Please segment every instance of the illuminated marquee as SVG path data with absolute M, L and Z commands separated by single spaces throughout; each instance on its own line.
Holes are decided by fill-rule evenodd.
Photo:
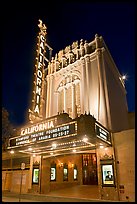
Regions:
M 26 128 L 21 130 L 21 135 L 25 135 L 30 134 L 36 132 L 42 131 L 47 129 L 55 127 L 54 126 L 54 125 L 53 121 L 48 121 L 50 122 L 43 122 L 39 124 Z
M 43 31 L 43 28 L 42 23 L 40 20 L 40 24 L 39 26 L 41 30 L 40 34 L 39 35 L 38 53 L 36 69 L 36 87 L 34 93 L 35 91 L 35 98 L 34 109 L 34 113 L 40 114 L 40 99 L 42 88 L 42 82 L 43 76 L 44 72 L 43 74 L 44 61 L 45 45 L 45 40 L 46 28 L 45 26 Z
M 110 144 L 111 142 L 110 133 L 102 127 L 96 124 L 96 133 L 98 138 Z
M 10 139 L 10 147 L 16 147 L 24 145 L 30 145 L 31 143 L 44 142 L 47 140 L 52 139 L 56 139 L 56 138 L 72 136 L 77 134 L 77 122 L 75 121 L 76 122 L 71 122 L 66 124 L 60 125 L 53 128 L 48 129 L 48 127 L 45 131 L 46 125 L 46 123 L 44 126 L 41 126 L 42 124 L 37 125 L 33 126 L 30 128 L 22 129 L 21 132 L 22 135 L 18 137 Z M 49 123 L 51 126 L 53 125 L 52 120 L 51 123 Z M 48 122 L 47 124 L 48 126 Z M 43 128 L 45 129 L 42 129 Z

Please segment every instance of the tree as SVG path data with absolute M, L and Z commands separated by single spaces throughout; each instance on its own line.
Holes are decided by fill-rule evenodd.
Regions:
M 8 111 L 4 108 L 2 108 L 2 150 L 5 151 L 8 145 L 8 141 L 9 139 L 13 134 L 13 127 L 9 120 L 9 115 Z

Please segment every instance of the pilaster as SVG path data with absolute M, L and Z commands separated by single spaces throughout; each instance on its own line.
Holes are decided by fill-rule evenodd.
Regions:
M 81 80 L 80 84 L 81 88 L 81 113 L 84 113 L 85 111 L 88 112 L 87 106 L 88 108 L 87 101 L 88 101 L 87 98 L 87 90 L 86 75 L 86 69 L 85 58 L 81 58 L 81 67 L 82 65 L 81 70 Z
M 87 89 L 86 87 L 87 93 L 87 107 L 86 112 L 88 113 L 90 109 L 89 107 L 90 101 L 90 94 L 89 81 L 91 77 L 89 74 L 90 64 L 90 57 L 88 56 L 87 55 L 85 59 L 86 65 L 86 85 Z
M 75 101 L 75 84 L 72 83 L 72 118 L 75 118 L 75 114 L 76 116 L 75 111 L 75 104 L 76 106 Z
M 66 101 L 66 88 L 64 86 L 64 112 L 66 113 L 67 112 Z
M 50 75 L 50 81 L 49 94 L 50 98 L 49 99 L 49 117 L 53 116 L 52 115 L 53 107 L 53 99 L 54 101 L 53 96 L 53 75 Z
M 46 110 L 46 118 L 50 117 L 49 116 L 49 98 L 50 88 L 50 84 L 49 75 L 47 75 L 47 97 Z
M 97 62 L 98 70 L 99 84 L 98 95 L 99 99 L 98 108 L 98 120 L 101 121 L 102 124 L 106 127 L 108 127 L 107 120 L 107 109 L 106 105 L 105 92 L 104 82 L 103 69 L 102 53 L 102 49 L 101 48 L 97 48 L 95 52 L 96 52 Z

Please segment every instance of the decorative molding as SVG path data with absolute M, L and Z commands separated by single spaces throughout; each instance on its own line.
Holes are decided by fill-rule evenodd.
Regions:
M 100 160 L 104 160 L 113 159 L 113 155 L 109 155 L 106 153 L 100 157 Z

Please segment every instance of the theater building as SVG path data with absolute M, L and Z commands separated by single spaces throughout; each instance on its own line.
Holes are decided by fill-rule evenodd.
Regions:
M 129 122 L 129 118 L 124 81 L 116 66 L 114 61 L 102 37 L 96 34 L 94 40 L 89 42 L 81 40 L 80 43 L 76 42 L 57 53 L 50 61 L 46 58 L 46 48 L 52 49 L 46 44 L 46 26 L 39 20 L 39 31 L 38 37 L 36 62 L 33 81 L 32 99 L 28 113 L 28 121 L 21 127 L 17 136 L 9 140 L 8 152 L 3 154 L 3 162 L 2 185 L 3 190 L 8 190 L 15 192 L 19 192 L 20 178 L 23 171 L 22 184 L 22 192 L 34 192 L 46 194 L 51 191 L 76 185 L 92 185 L 98 188 L 98 194 L 100 199 L 117 200 L 134 200 L 134 187 L 132 184 L 134 181 L 134 124 L 131 128 L 131 122 Z M 125 180 L 121 180 L 122 172 L 126 165 L 120 162 L 124 160 L 120 153 L 126 154 L 124 147 L 129 151 L 129 144 L 132 150 L 129 155 L 133 158 L 129 161 L 132 174 L 130 181 L 126 181 L 126 171 L 125 174 Z M 128 183 L 130 186 L 130 192 L 126 190 Z M 10 155 L 11 150 L 15 153 Z

